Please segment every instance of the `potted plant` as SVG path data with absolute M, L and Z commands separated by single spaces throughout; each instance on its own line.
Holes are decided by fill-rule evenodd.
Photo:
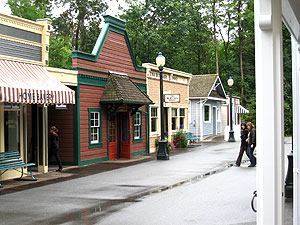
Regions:
M 188 144 L 188 141 L 185 134 L 182 130 L 178 131 L 177 131 L 173 137 L 173 142 L 176 148 L 187 148 Z

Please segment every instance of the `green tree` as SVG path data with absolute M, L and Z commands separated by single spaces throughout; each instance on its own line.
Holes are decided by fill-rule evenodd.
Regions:
M 43 18 L 50 18 L 51 16 L 51 8 L 52 10 L 51 4 L 51 0 L 8 0 L 7 3 L 9 6 L 11 10 L 12 15 L 35 21 L 38 19 Z
M 84 0 L 86 1 L 78 0 L 56 0 L 56 5 L 64 5 L 68 4 L 69 8 L 56 18 L 55 17 L 52 24 L 56 35 L 59 35 L 66 38 L 66 39 L 70 38 L 71 44 L 73 50 L 78 50 L 86 52 L 91 52 L 100 32 L 101 17 L 108 7 L 106 2 L 102 0 Z

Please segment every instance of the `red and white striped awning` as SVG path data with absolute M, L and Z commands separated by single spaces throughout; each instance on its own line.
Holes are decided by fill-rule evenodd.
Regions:
M 7 60 L 0 59 L 0 102 L 14 103 L 33 104 L 75 104 L 75 92 L 63 84 L 54 77 L 42 66 L 30 64 Z

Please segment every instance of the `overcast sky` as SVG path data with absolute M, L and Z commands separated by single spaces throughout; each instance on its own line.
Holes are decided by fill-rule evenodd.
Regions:
M 109 8 L 106 13 L 107 14 L 114 16 L 115 16 L 121 12 L 118 9 L 119 5 L 126 8 L 127 5 L 126 4 L 124 1 L 125 0 L 106 0 L 108 4 Z M 7 3 L 7 0 L 0 0 L 0 11 L 1 13 L 10 14 L 11 12 L 9 7 L 4 5 Z M 61 13 L 59 12 L 61 11 L 56 9 L 54 13 L 55 14 Z

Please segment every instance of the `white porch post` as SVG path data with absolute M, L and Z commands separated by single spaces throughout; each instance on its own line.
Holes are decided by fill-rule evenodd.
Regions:
M 282 51 L 282 31 L 281 0 L 255 0 L 255 38 L 256 72 L 256 114 L 257 136 L 257 203 L 257 225 L 279 225 L 284 224 L 284 212 L 283 214 L 284 204 L 283 188 L 284 180 L 284 150 L 283 139 L 284 135 L 283 122 L 283 74 Z
M 299 156 L 299 148 L 300 134 L 299 130 L 300 126 L 300 106 L 299 102 L 300 90 L 300 79 L 299 72 L 300 66 L 299 62 L 300 58 L 299 51 L 300 51 L 300 47 L 295 39 L 292 36 L 292 76 L 293 98 L 293 165 L 294 169 L 293 180 L 293 222 L 294 225 L 299 225 L 300 208 L 299 207 L 300 197 L 298 188 L 300 187 L 299 172 L 300 159 Z

